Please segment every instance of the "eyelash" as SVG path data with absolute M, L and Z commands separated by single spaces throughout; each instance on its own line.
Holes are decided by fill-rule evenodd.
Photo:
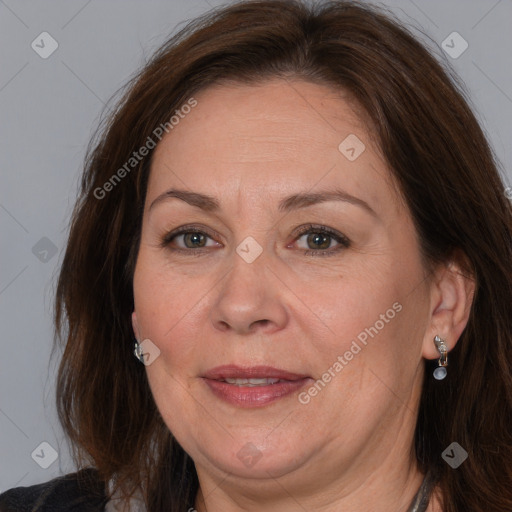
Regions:
M 333 249 L 321 250 L 304 249 L 304 255 L 309 256 L 332 256 L 344 249 L 350 247 L 350 242 L 348 238 L 341 234 L 325 226 L 311 224 L 302 227 L 296 235 L 294 241 L 306 234 L 319 234 L 326 235 L 333 239 L 340 244 Z M 183 226 L 165 235 L 159 245 L 159 247 L 168 249 L 176 253 L 179 253 L 197 256 L 204 254 L 206 248 L 200 248 L 196 249 L 190 248 L 186 249 L 180 248 L 170 248 L 168 247 L 175 238 L 183 234 L 198 233 L 206 236 L 212 239 L 216 235 L 212 235 L 194 226 Z

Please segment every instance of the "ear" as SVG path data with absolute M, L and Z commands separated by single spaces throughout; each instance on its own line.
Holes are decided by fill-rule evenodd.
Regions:
M 132 313 L 132 326 L 135 337 L 139 342 L 140 340 L 140 333 L 139 329 L 138 324 L 136 313 L 134 310 Z
M 425 337 L 423 341 L 422 356 L 428 359 L 435 359 L 440 357 L 433 340 L 437 334 L 445 341 L 449 351 L 454 348 L 467 324 L 473 300 L 475 289 L 475 283 L 474 279 L 467 269 L 471 268 L 466 256 L 461 251 L 454 253 L 454 257 L 447 263 L 441 265 L 436 271 L 432 280 L 431 291 L 431 314 L 430 323 L 425 333 Z

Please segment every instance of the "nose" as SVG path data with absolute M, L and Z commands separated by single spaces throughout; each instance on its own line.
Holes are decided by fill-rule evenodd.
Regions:
M 283 328 L 288 320 L 288 314 L 285 302 L 285 292 L 286 288 L 270 267 L 266 258 L 263 254 L 251 263 L 247 263 L 236 252 L 233 256 L 232 266 L 216 290 L 217 294 L 213 303 L 210 316 L 214 327 L 223 332 L 231 331 L 240 335 L 257 333 L 270 334 Z

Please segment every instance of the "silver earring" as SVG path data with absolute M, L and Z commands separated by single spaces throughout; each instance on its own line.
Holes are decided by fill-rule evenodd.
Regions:
M 139 341 L 135 341 L 134 350 L 134 354 L 137 359 L 142 363 L 144 363 L 144 358 L 143 354 L 142 347 L 138 342 Z
M 438 362 L 438 367 L 434 370 L 433 375 L 435 379 L 440 380 L 444 379 L 447 375 L 446 367 L 448 364 L 448 356 L 447 358 L 448 349 L 445 340 L 441 339 L 437 334 L 434 338 L 434 342 L 438 351 L 439 351 L 440 355 Z

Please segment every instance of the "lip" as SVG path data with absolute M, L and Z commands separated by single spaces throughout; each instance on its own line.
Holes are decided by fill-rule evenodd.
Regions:
M 243 367 L 235 365 L 222 365 L 208 370 L 203 376 L 204 378 L 214 380 L 220 380 L 228 378 L 278 378 L 283 380 L 292 381 L 308 378 L 309 376 L 294 373 L 268 366 L 261 366 Z
M 297 391 L 311 381 L 311 377 L 268 366 L 241 367 L 236 365 L 224 365 L 209 370 L 202 377 L 213 394 L 224 401 L 236 406 L 246 408 L 261 407 L 285 397 Z M 227 378 L 272 378 L 281 379 L 282 382 L 261 386 L 249 387 L 230 384 L 222 380 Z

